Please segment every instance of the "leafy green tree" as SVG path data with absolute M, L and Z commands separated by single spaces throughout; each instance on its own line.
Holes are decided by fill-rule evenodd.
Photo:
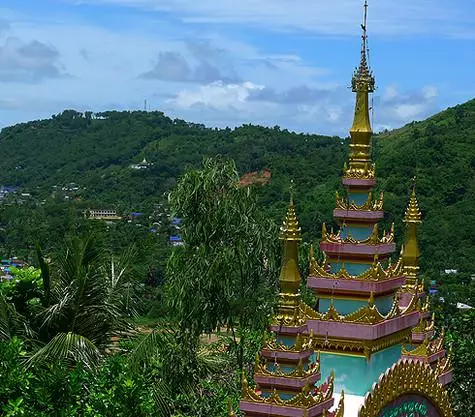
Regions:
M 173 317 L 177 318 L 181 330 L 196 338 L 204 332 L 211 333 L 223 327 L 231 330 L 238 368 L 242 370 L 244 363 L 244 351 L 250 329 L 264 329 L 273 305 L 277 286 L 276 257 L 277 229 L 265 216 L 257 203 L 252 189 L 239 187 L 239 178 L 234 162 L 218 158 L 205 160 L 201 169 L 188 171 L 179 181 L 176 189 L 171 193 L 170 200 L 173 212 L 182 219 L 181 231 L 184 244 L 173 252 L 168 265 L 168 297 Z

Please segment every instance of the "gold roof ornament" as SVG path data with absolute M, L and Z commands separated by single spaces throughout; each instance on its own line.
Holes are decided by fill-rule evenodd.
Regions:
M 378 223 L 375 223 L 372 232 L 370 236 L 365 239 L 359 240 L 352 237 L 349 232 L 346 238 L 341 238 L 341 229 L 336 233 L 326 233 L 326 227 L 322 229 L 322 242 L 328 243 L 363 244 L 374 245 L 378 245 L 392 243 L 394 240 L 394 222 L 391 226 L 389 231 L 384 230 L 381 239 L 379 236 L 379 230 Z
M 367 281 L 381 281 L 390 279 L 401 276 L 403 268 L 402 258 L 399 258 L 396 263 L 390 263 L 385 267 L 375 258 L 370 268 L 359 275 L 351 275 L 344 266 L 338 271 L 334 273 L 329 272 L 328 263 L 327 259 L 324 259 L 321 265 L 317 262 L 315 258 L 311 256 L 310 259 L 310 276 L 315 276 L 320 278 Z
M 371 211 L 380 211 L 383 209 L 384 199 L 384 194 L 382 191 L 380 194 L 379 199 L 375 199 L 372 192 L 369 192 L 368 196 L 367 201 L 360 205 L 359 205 L 354 202 L 349 202 L 348 199 L 344 199 L 339 193 L 340 192 L 336 191 L 336 208 L 347 211 L 349 210 L 362 211 L 360 210 Z
M 407 360 L 400 360 L 382 375 L 377 383 L 374 384 L 372 390 L 365 396 L 365 400 L 358 413 L 359 417 L 378 417 L 386 407 L 394 401 L 407 395 L 420 395 L 428 400 L 439 412 L 441 417 L 453 417 L 453 414 L 448 394 L 444 387 L 439 382 L 437 373 L 431 369 L 429 365 L 417 361 Z
M 301 231 L 296 214 L 294 202 L 293 189 L 293 185 L 291 185 L 289 206 L 282 226 L 280 230 L 280 240 L 287 241 L 301 241 Z
M 290 378 L 294 379 L 297 378 L 305 379 L 310 377 L 320 372 L 320 363 L 315 363 L 310 365 L 306 368 L 304 363 L 302 359 L 300 359 L 295 369 L 288 371 L 283 371 L 279 363 L 274 364 L 274 369 L 269 369 L 267 362 L 256 363 L 255 368 L 255 374 L 267 376 L 279 377 Z
M 264 397 L 248 386 L 244 387 L 243 388 L 242 400 L 252 402 L 299 408 L 304 409 L 308 409 L 329 400 L 333 396 L 334 382 L 334 374 L 332 371 L 327 381 L 327 388 L 325 391 L 317 389 L 311 390 L 308 383 L 303 387 L 301 391 L 291 398 L 286 400 L 282 399 L 276 390 L 274 390 L 271 395 Z
M 364 17 L 362 27 L 363 32 L 362 37 L 362 42 L 360 63 L 358 67 L 356 68 L 352 78 L 352 91 L 355 92 L 363 91 L 368 92 L 374 92 L 375 86 L 375 80 L 372 72 L 369 67 L 367 60 L 367 17 L 368 5 L 367 0 L 365 0 L 364 9 Z
M 407 223 L 422 223 L 422 216 L 419 208 L 417 199 L 416 194 L 416 184 L 414 176 L 412 190 L 408 206 L 405 213 L 404 222 Z
M 339 403 L 337 409 L 334 414 L 334 417 L 344 417 L 344 390 L 342 390 L 341 393 Z
M 361 307 L 357 310 L 351 313 L 345 315 L 338 312 L 334 306 L 331 298 L 329 309 L 325 312 L 319 312 L 312 310 L 312 313 L 307 313 L 309 318 L 326 321 L 335 321 L 344 323 L 363 324 L 367 324 L 372 325 L 410 313 L 417 310 L 419 299 L 417 296 L 413 295 L 408 305 L 403 307 L 400 306 L 401 299 L 400 297 L 400 293 L 396 293 L 393 299 L 391 308 L 387 314 L 382 314 L 379 310 L 375 303 L 374 294 L 370 294 L 367 304 Z
M 369 112 L 370 110 L 369 93 L 373 93 L 375 89 L 375 80 L 368 63 L 367 32 L 367 20 L 368 4 L 365 0 L 364 9 L 364 18 L 361 26 L 363 31 L 360 62 L 352 77 L 351 85 L 352 91 L 356 93 L 356 99 L 353 124 L 350 130 L 351 141 L 350 145 L 349 162 L 344 169 L 344 179 L 375 179 L 375 167 L 371 160 L 371 146 L 372 130 Z

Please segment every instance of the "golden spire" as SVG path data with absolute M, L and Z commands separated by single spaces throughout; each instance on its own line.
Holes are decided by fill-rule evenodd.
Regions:
M 405 213 L 404 222 L 407 223 L 421 223 L 422 219 L 421 213 L 419 209 L 418 202 L 416 196 L 416 182 L 414 176 L 413 180 L 413 184 L 412 191 L 409 203 Z
M 282 226 L 280 230 L 280 239 L 286 241 L 301 241 L 301 228 L 299 227 L 298 220 L 296 216 L 293 194 L 293 183 L 292 181 L 290 192 L 290 200 L 288 209 Z
M 402 252 L 403 270 L 406 277 L 406 285 L 413 286 L 417 286 L 417 275 L 419 270 L 418 261 L 420 254 L 417 238 L 417 224 L 421 223 L 421 215 L 416 196 L 416 183 L 414 177 L 413 181 L 413 185 L 409 203 L 405 213 L 404 222 L 406 223 L 407 233 L 405 244 L 403 246 Z
M 289 205 L 285 219 L 281 228 L 280 239 L 284 241 L 284 251 L 279 280 L 280 284 L 279 307 L 279 317 L 285 317 L 288 319 L 293 317 L 297 320 L 299 316 L 300 290 L 301 277 L 300 276 L 298 258 L 298 245 L 301 238 L 301 230 L 299 226 L 295 211 L 295 207 L 293 199 L 293 191 L 291 187 L 291 193 Z
M 351 141 L 350 148 L 349 165 L 345 171 L 345 177 L 371 178 L 374 177 L 374 168 L 371 162 L 371 141 L 372 131 L 369 113 L 370 108 L 369 101 L 369 93 L 374 92 L 375 86 L 375 81 L 372 72 L 369 67 L 367 59 L 367 17 L 368 5 L 367 0 L 365 0 L 364 9 L 364 18 L 361 26 L 363 31 L 362 38 L 361 58 L 359 66 L 355 71 L 352 78 L 352 91 L 356 93 L 356 100 L 354 118 L 353 124 L 350 130 Z
M 281 293 L 286 294 L 298 294 L 300 283 L 300 276 L 298 264 L 298 242 L 301 241 L 301 229 L 299 226 L 295 210 L 293 195 L 293 190 L 291 187 L 290 200 L 289 205 L 285 219 L 281 228 L 280 239 L 284 241 L 284 256 L 280 274 L 280 279 Z
M 362 38 L 362 42 L 361 55 L 359 67 L 355 69 L 352 79 L 352 91 L 355 92 L 363 91 L 366 92 L 374 92 L 375 84 L 375 80 L 371 70 L 370 69 L 367 60 L 367 18 L 368 4 L 367 0 L 365 0 L 364 9 L 364 16 L 363 23 L 361 27 L 363 31 Z

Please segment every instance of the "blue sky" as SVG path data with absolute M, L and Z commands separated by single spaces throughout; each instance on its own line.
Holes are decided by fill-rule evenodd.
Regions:
M 160 110 L 171 116 L 215 126 L 235 126 L 244 123 L 254 123 L 307 132 L 346 135 L 351 121 L 354 97 L 348 88 L 353 70 L 359 60 L 362 0 L 7 0 L 3 0 L 0 7 L 0 126 L 50 116 L 67 108 L 96 111 L 143 109 L 145 98 L 151 110 Z M 370 59 L 376 78 L 378 89 L 374 97 L 374 125 L 377 130 L 398 127 L 413 120 L 420 120 L 440 110 L 475 97 L 475 1 L 469 0 L 369 0 L 369 33 Z

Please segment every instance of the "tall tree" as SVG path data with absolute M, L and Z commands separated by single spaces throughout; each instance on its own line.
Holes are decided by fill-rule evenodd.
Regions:
M 272 295 L 276 293 L 278 275 L 276 268 L 277 231 L 275 225 L 265 217 L 258 206 L 252 188 L 241 188 L 236 167 L 233 161 L 219 158 L 205 160 L 201 169 L 188 171 L 179 181 L 170 198 L 173 211 L 182 221 L 181 231 L 184 244 L 173 252 L 168 265 L 168 300 L 181 330 L 194 337 L 225 327 L 231 331 L 238 367 L 242 370 L 247 337 L 250 329 L 264 329 L 275 299 Z

